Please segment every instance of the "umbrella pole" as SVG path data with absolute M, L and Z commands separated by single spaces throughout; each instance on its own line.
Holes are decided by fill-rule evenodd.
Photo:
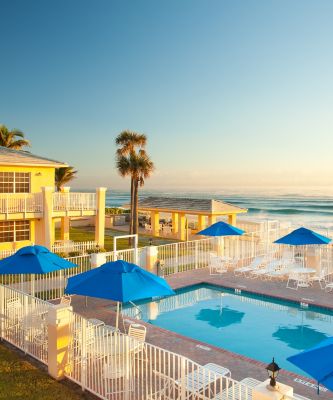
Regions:
M 85 304 L 86 308 L 88 305 L 87 298 L 89 297 L 85 296 Z

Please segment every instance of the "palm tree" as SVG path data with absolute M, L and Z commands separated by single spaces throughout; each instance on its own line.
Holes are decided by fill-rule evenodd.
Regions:
M 133 157 L 131 161 L 132 171 L 134 177 L 133 200 L 133 232 L 134 234 L 138 233 L 138 196 L 139 186 L 143 188 L 146 179 L 150 177 L 154 170 L 154 165 L 150 158 L 144 150 L 140 150 L 138 154 Z
M 70 166 L 69 167 L 65 167 L 57 168 L 55 171 L 55 184 L 57 191 L 60 191 L 62 187 L 72 180 L 76 178 L 77 170 L 74 170 L 74 167 Z
M 24 134 L 21 130 L 14 129 L 10 131 L 5 125 L 0 125 L 0 146 L 1 146 L 16 150 L 21 150 L 23 147 L 30 146 L 30 142 L 28 140 L 24 139 Z M 15 139 L 17 138 L 22 138 L 20 139 Z
M 131 176 L 131 211 L 130 234 L 136 234 L 138 231 L 138 194 L 139 186 L 143 186 L 146 179 L 150 176 L 154 169 L 154 165 L 147 154 L 144 149 L 147 139 L 145 135 L 129 131 L 123 131 L 116 139 L 116 144 L 123 146 L 117 150 L 116 155 L 118 171 L 122 177 Z
M 130 222 L 130 226 L 129 233 L 133 235 L 133 206 L 134 184 L 134 180 L 131 168 L 129 163 L 131 155 L 135 154 L 137 149 L 142 149 L 145 147 L 147 140 L 146 135 L 135 132 L 128 130 L 124 130 L 117 136 L 115 141 L 117 146 L 119 146 L 116 153 L 117 166 L 118 171 L 122 177 L 131 176 L 130 205 L 131 215 Z

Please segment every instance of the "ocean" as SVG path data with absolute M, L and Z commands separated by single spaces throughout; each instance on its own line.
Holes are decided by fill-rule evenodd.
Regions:
M 290 222 L 294 225 L 305 226 L 312 228 L 333 230 L 333 196 L 316 192 L 307 194 L 306 196 L 297 192 L 281 194 L 277 188 L 269 193 L 262 191 L 249 191 L 242 193 L 239 191 L 226 190 L 222 192 L 182 192 L 184 193 L 169 191 L 165 192 L 159 191 L 148 191 L 142 190 L 140 193 L 140 198 L 151 196 L 185 197 L 196 198 L 209 198 L 226 201 L 248 209 L 248 213 L 240 218 L 255 219 L 270 219 L 279 220 L 285 222 Z M 129 192 L 117 190 L 107 191 L 106 204 L 110 207 L 118 207 L 129 203 Z

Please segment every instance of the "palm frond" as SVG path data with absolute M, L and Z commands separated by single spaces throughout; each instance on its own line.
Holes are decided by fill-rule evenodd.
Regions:
M 0 146 L 1 146 L 17 150 L 20 150 L 25 147 L 30 146 L 30 142 L 28 140 L 24 139 L 24 133 L 18 129 L 14 129 L 11 131 L 4 125 L 0 125 Z M 22 139 L 16 140 L 17 137 Z
M 63 167 L 56 169 L 55 174 L 55 185 L 58 191 L 69 182 L 76 178 L 76 174 L 79 172 L 73 168 L 75 167 L 70 166 L 68 167 Z

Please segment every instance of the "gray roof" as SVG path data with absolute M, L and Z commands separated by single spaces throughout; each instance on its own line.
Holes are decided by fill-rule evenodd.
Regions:
M 186 211 L 196 213 L 221 214 L 236 213 L 240 213 L 245 212 L 248 210 L 229 203 L 224 202 L 219 200 L 207 199 L 180 198 L 162 197 L 151 197 L 153 196 L 140 200 L 138 207 L 141 210 L 149 210 L 153 209 L 167 212 L 168 211 Z
M 51 159 L 34 155 L 27 151 L 15 150 L 0 146 L 0 165 L 14 165 L 37 166 L 41 166 L 52 167 L 56 168 L 68 166 L 66 163 L 61 162 Z

